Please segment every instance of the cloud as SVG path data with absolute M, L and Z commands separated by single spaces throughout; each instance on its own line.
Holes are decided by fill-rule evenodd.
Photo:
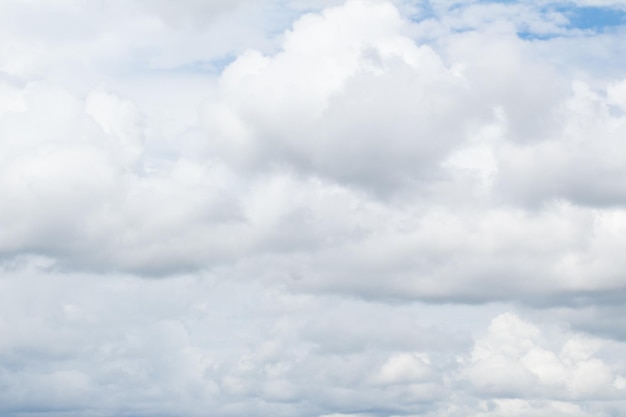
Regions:
M 356 401 L 366 408 L 384 407 L 390 409 L 414 408 L 413 401 L 427 402 L 440 396 L 439 381 L 424 353 L 414 353 L 409 349 L 427 346 L 418 337 L 405 341 L 406 351 L 396 351 L 392 344 L 363 333 L 368 346 L 360 345 L 351 351 L 331 352 L 312 348 L 326 340 L 309 337 L 313 327 L 302 324 L 317 321 L 316 312 L 325 302 L 331 315 L 344 311 L 360 311 L 369 316 L 382 316 L 386 319 L 369 329 L 398 338 L 403 334 L 384 327 L 397 313 L 390 307 L 369 305 L 356 301 L 333 302 L 314 297 L 298 296 L 262 288 L 198 279 L 192 276 L 168 280 L 151 281 L 111 275 L 107 280 L 91 275 L 45 273 L 46 264 L 36 266 L 31 259 L 30 266 L 2 272 L 2 314 L 15 314 L 16 320 L 1 322 L 3 338 L 0 348 L 0 384 L 6 388 L 1 395 L 3 413 L 16 413 L 55 408 L 57 404 L 73 416 L 87 411 L 91 402 L 100 414 L 172 415 L 183 410 L 190 415 L 202 415 L 209 406 L 218 415 L 250 414 L 261 415 L 271 411 L 284 415 L 323 413 L 333 409 L 350 410 Z M 380 378 L 394 378 L 395 386 L 382 391 Z M 425 336 L 429 331 L 412 322 L 405 327 Z M 358 315 L 344 322 L 349 327 L 360 326 Z M 408 373 L 402 368 L 407 363 L 414 363 Z
M 531 416 L 535 417 L 552 416 L 582 417 L 586 416 L 597 415 L 586 411 L 580 406 L 574 404 L 555 401 L 540 401 L 512 400 L 507 399 L 503 400 L 495 400 L 488 402 L 481 403 L 482 410 L 470 415 L 473 417 L 502 416 L 512 417 L 519 416 Z
M 9 201 L 2 207 L 5 233 L 1 242 L 5 254 L 34 253 L 56 259 L 61 267 L 80 270 L 121 271 L 158 276 L 179 272 L 217 268 L 232 279 L 247 280 L 253 270 L 262 270 L 266 281 L 296 290 L 353 294 L 368 298 L 479 301 L 513 299 L 568 303 L 580 296 L 620 290 L 622 202 L 620 185 L 621 80 L 611 81 L 600 91 L 578 80 L 571 85 L 527 42 L 515 37 L 492 40 L 481 32 L 451 33 L 439 51 L 410 39 L 411 24 L 389 3 L 355 1 L 298 19 L 275 54 L 247 51 L 224 69 L 213 95 L 200 108 L 201 129 L 189 115 L 169 130 L 173 138 L 163 138 L 153 114 L 164 114 L 163 106 L 144 114 L 137 103 L 107 89 L 93 89 L 83 99 L 51 82 L 5 83 L 2 188 Z
M 429 46 L 418 46 L 403 33 L 408 24 L 389 3 L 350 2 L 343 6 L 328 9 L 319 15 L 306 15 L 296 22 L 292 30 L 286 33 L 282 51 L 272 56 L 251 51 L 241 56 L 225 69 L 220 80 L 220 101 L 208 107 L 205 122 L 212 138 L 211 149 L 240 164 L 265 167 L 269 164 L 285 164 L 297 170 L 360 185 L 384 193 L 385 188 L 395 188 L 396 184 L 431 176 L 438 162 L 457 141 L 464 121 L 461 109 L 466 99 L 462 79 L 449 70 Z
M 0 280 L 1 315 L 15 319 L 1 321 L 0 364 L 1 408 L 4 415 L 19 415 L 40 410 L 72 415 L 175 415 L 183 410 L 186 415 L 204 415 L 208 407 L 218 416 L 279 414 L 290 415 L 362 414 L 368 416 L 391 415 L 547 415 L 550 411 L 565 416 L 600 415 L 611 407 L 619 411 L 624 369 L 605 348 L 608 341 L 529 322 L 512 313 L 493 314 L 454 306 L 388 305 L 345 298 L 298 295 L 262 286 L 224 282 L 216 277 L 181 276 L 167 280 L 145 280 L 124 276 L 53 273 L 45 262 L 33 259 L 3 270 Z M 520 366 L 534 378 L 532 384 L 502 393 L 513 382 L 505 377 Z M 479 335 L 473 344 L 469 333 Z
M 87 416 L 217 415 L 336 416 L 603 416 L 624 414 L 623 324 L 625 207 L 623 144 L 626 98 L 621 25 L 578 27 L 575 18 L 586 10 L 574 4 L 454 2 L 419 4 L 400 0 L 288 1 L 78 2 L 2 2 L 0 21 L 0 414 L 14 417 L 30 415 Z
M 615 374 L 607 364 L 594 356 L 598 341 L 579 337 L 570 337 L 557 352 L 545 346 L 538 328 L 512 314 L 501 314 L 492 321 L 487 335 L 477 341 L 472 351 L 471 357 L 463 373 L 473 387 L 480 392 L 488 393 L 497 397 L 542 398 L 561 400 L 577 400 L 593 398 L 620 398 L 623 394 L 623 377 Z
M 502 187 L 517 196 L 532 202 L 540 201 L 549 198 L 565 198 L 582 206 L 623 205 L 623 190 L 618 186 L 624 173 L 623 164 L 619 157 L 621 153 L 621 144 L 617 138 L 621 136 L 624 123 L 624 115 L 619 104 L 620 97 L 619 82 L 612 83 L 602 93 L 596 93 L 586 84 L 578 82 L 573 84 L 573 95 L 563 104 L 565 116 L 562 128 L 554 137 L 533 146 L 521 147 L 504 147 L 502 157 Z M 586 140 L 593 134 L 595 141 Z M 530 164 L 535 170 L 528 170 Z

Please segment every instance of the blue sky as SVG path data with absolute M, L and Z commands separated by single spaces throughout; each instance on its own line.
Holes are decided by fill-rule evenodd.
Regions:
M 571 27 L 586 30 L 591 30 L 600 31 L 623 26 L 626 20 L 626 12 L 620 8 L 602 7 L 578 7 L 563 10 L 569 18 Z

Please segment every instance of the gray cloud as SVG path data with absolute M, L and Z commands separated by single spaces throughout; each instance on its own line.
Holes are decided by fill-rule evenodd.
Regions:
M 12 321 L 3 320 L 0 356 L 3 413 L 14 416 L 42 410 L 91 415 L 174 415 L 181 412 L 201 416 L 209 406 L 216 415 L 262 415 L 271 411 L 283 415 L 321 415 L 359 412 L 365 415 L 438 415 L 442 413 L 478 415 L 504 408 L 545 414 L 553 408 L 571 416 L 599 411 L 598 401 L 618 400 L 624 388 L 624 369 L 605 346 L 623 350 L 624 346 L 551 325 L 536 325 L 511 312 L 494 316 L 494 311 L 512 308 L 503 304 L 482 310 L 467 306 L 386 305 L 345 298 L 297 295 L 257 285 L 224 282 L 211 277 L 180 276 L 169 280 L 143 280 L 129 277 L 47 273 L 45 261 L 30 260 L 15 269 L 3 271 L 0 281 L 3 314 L 15 317 Z

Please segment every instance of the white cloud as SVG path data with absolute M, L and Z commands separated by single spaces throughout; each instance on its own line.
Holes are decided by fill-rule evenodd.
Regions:
M 374 376 L 374 381 L 382 385 L 391 385 L 399 383 L 403 383 L 427 380 L 432 378 L 430 366 L 430 360 L 427 354 L 413 353 L 402 353 L 391 356 Z
M 156 120 L 140 111 L 136 103 L 105 90 L 92 90 L 84 100 L 48 82 L 9 85 L 3 121 L 3 193 L 11 197 L 2 209 L 6 232 L 1 242 L 6 252 L 33 252 L 55 257 L 65 267 L 158 274 L 219 266 L 236 280 L 260 267 L 272 283 L 294 275 L 302 279 L 286 282 L 293 289 L 353 293 L 369 297 L 471 299 L 524 298 L 540 295 L 557 299 L 562 291 L 604 291 L 620 288 L 621 208 L 603 209 L 601 205 L 621 202 L 619 182 L 612 180 L 622 172 L 618 138 L 623 116 L 609 111 L 619 96 L 619 83 L 610 83 L 604 96 L 577 82 L 572 90 L 544 87 L 553 82 L 564 84 L 554 69 L 520 39 L 491 40 L 477 33 L 452 35 L 441 57 L 429 46 L 417 46 L 408 36 L 408 24 L 389 3 L 352 2 L 317 15 L 305 15 L 286 35 L 282 51 L 272 55 L 247 52 L 224 70 L 216 98 L 209 98 L 201 112 L 209 137 L 198 140 L 191 116 L 169 131 L 175 138 L 162 138 Z M 331 30 L 348 34 L 336 43 Z
M 428 175 L 448 149 L 460 140 L 459 134 L 464 122 L 461 107 L 465 99 L 463 80 L 448 70 L 430 47 L 415 45 L 403 32 L 408 24 L 391 5 L 385 3 L 352 1 L 341 7 L 327 9 L 320 15 L 306 15 L 294 24 L 293 30 L 286 33 L 282 51 L 270 57 L 254 51 L 242 55 L 225 70 L 220 81 L 221 102 L 215 105 L 220 112 L 205 117 L 214 150 L 234 160 L 244 158 L 244 163 L 264 166 L 268 163 L 287 164 L 299 170 L 376 188 L 381 192 L 383 188 Z M 216 107 L 210 106 L 206 112 L 214 112 Z
M 598 342 L 584 337 L 574 336 L 568 339 L 559 350 L 554 350 L 547 346 L 538 328 L 510 313 L 497 316 L 492 322 L 487 335 L 477 340 L 463 374 L 477 391 L 491 394 L 499 397 L 542 398 L 561 400 L 570 400 L 610 398 L 619 398 L 624 394 L 619 387 L 619 382 L 623 377 L 614 373 L 610 366 L 594 355 Z
M 0 2 L 0 414 L 10 417 L 45 414 L 52 416 L 205 415 L 345 416 L 603 416 L 623 414 L 625 328 L 621 303 L 625 289 L 624 130 L 626 103 L 621 28 L 598 32 L 568 27 L 568 10 L 546 3 L 435 2 L 429 5 L 399 0 L 242 1 L 56 1 Z

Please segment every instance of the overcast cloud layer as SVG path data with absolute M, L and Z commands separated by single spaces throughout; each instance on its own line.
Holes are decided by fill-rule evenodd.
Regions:
M 622 1 L 516 2 L 376 0 L 0 0 L 0 415 L 8 417 L 284 416 L 289 417 L 606 417 L 626 415 L 626 4 Z

